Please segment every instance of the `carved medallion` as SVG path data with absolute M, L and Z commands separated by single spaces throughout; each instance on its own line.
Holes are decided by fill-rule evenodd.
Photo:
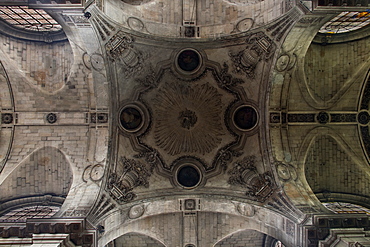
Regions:
M 130 219 L 135 219 L 140 217 L 144 214 L 145 210 L 145 206 L 142 204 L 138 205 L 136 205 L 131 207 L 129 211 L 128 215 Z

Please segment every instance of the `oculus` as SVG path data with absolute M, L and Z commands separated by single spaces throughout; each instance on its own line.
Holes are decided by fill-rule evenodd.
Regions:
M 192 73 L 198 71 L 199 68 L 201 64 L 201 58 L 200 54 L 196 51 L 192 49 L 185 49 L 180 52 L 177 57 L 177 64 L 181 71 L 188 73 Z
M 189 164 L 186 164 L 182 166 L 177 170 L 176 178 L 178 183 L 183 187 L 189 189 L 196 187 L 200 182 L 201 180 L 201 175 L 199 169 L 194 166 Z
M 139 130 L 140 130 L 143 125 L 144 122 L 143 117 L 143 113 L 140 108 L 134 105 L 128 105 L 126 106 L 121 109 L 119 119 L 120 124 L 125 131 L 131 132 L 135 132 Z
M 235 126 L 239 129 L 244 131 L 253 129 L 256 125 L 258 120 L 258 116 L 257 112 L 253 107 L 249 106 L 239 106 L 235 111 L 233 115 L 233 122 Z

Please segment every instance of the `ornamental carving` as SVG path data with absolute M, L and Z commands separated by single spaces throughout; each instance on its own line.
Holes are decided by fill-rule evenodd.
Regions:
M 132 159 L 128 159 L 125 157 L 121 157 L 116 167 L 116 173 L 111 173 L 108 180 L 107 189 L 109 193 L 114 199 L 120 203 L 128 202 L 133 200 L 137 196 L 133 191 L 133 189 L 139 186 L 149 187 L 148 179 L 152 173 L 153 167 L 146 168 L 146 165 L 138 161 Z
M 228 173 L 230 176 L 228 183 L 232 185 L 238 185 L 247 188 L 246 196 L 252 199 L 262 202 L 266 201 L 266 200 L 274 191 L 273 181 L 270 172 L 266 172 L 262 174 L 259 173 L 255 165 L 255 156 L 247 156 L 242 160 L 238 162 L 234 163 L 234 166 Z
M 247 45 L 245 49 L 237 53 L 230 53 L 229 55 L 234 64 L 234 73 L 245 73 L 248 77 L 253 78 L 255 77 L 255 70 L 258 64 L 263 60 L 267 61 L 271 58 L 274 53 L 276 46 L 272 40 L 262 32 L 257 33 L 253 34 L 246 40 Z
M 120 68 L 125 76 L 128 77 L 137 72 L 143 70 L 143 62 L 146 57 L 139 51 L 133 47 L 133 41 L 132 37 L 128 34 L 121 31 L 119 31 L 109 39 L 105 46 L 106 51 L 111 61 L 121 63 L 123 66 Z
M 223 135 L 221 117 L 221 108 L 222 110 L 221 96 L 216 89 L 207 83 L 202 85 L 194 85 L 186 84 L 166 83 L 158 92 L 154 100 L 153 106 L 154 110 L 153 118 L 154 124 L 154 133 L 156 145 L 164 150 L 171 155 L 175 155 L 184 152 L 195 152 L 203 154 L 210 152 L 221 143 L 221 136 Z

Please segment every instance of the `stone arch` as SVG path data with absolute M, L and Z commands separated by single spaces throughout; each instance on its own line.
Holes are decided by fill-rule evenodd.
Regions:
M 0 35 L 0 39 L 4 44 L 4 48 L 2 51 L 5 60 L 10 62 L 11 69 L 23 77 L 29 86 L 46 94 L 53 95 L 65 88 L 72 74 L 73 66 L 75 64 L 74 51 L 70 42 L 66 39 L 56 42 L 50 42 L 48 43 L 14 38 L 10 36 Z M 27 46 L 31 49 L 22 49 Z M 14 50 L 10 48 L 14 46 Z M 38 66 L 34 66 L 36 62 Z M 38 59 L 34 61 L 35 57 Z
M 2 191 L 0 198 L 0 214 L 2 214 L 19 207 L 37 205 L 56 205 L 61 206 L 70 189 L 72 182 L 73 174 L 69 162 L 63 153 L 59 149 L 48 146 L 35 151 L 24 161 L 11 172 L 0 186 L 0 191 Z
M 99 240 L 101 245 L 111 242 L 121 236 L 130 232 L 135 232 L 150 236 L 157 239 L 161 242 L 168 246 L 175 246 L 183 241 L 185 233 L 186 238 L 191 240 L 188 244 L 197 242 L 199 246 L 213 246 L 221 240 L 226 238 L 231 235 L 245 230 L 256 231 L 282 241 L 287 246 L 294 246 L 296 243 L 296 235 L 297 223 L 271 210 L 254 205 L 254 213 L 246 215 L 243 211 L 238 211 L 237 202 L 232 203 L 220 199 L 216 200 L 212 200 L 201 198 L 202 210 L 198 211 L 194 214 L 184 214 L 184 212 L 189 213 L 195 213 L 190 211 L 183 211 L 180 209 L 176 209 L 179 204 L 179 200 L 155 201 L 142 204 L 140 208 L 141 212 L 133 215 L 128 211 L 124 214 L 117 211 L 109 215 L 109 216 L 98 224 L 105 225 L 105 232 L 102 238 Z M 212 226 L 213 231 L 205 231 L 205 229 Z M 137 205 L 132 208 L 136 211 L 139 206 Z M 115 222 L 112 227 L 110 222 Z
M 265 234 L 255 230 L 247 229 L 243 230 L 232 233 L 218 241 L 214 246 L 215 247 L 238 247 L 236 246 L 254 247 L 263 246 Z
M 305 181 L 317 199 L 321 201 L 334 201 L 349 202 L 369 207 L 370 201 L 367 196 L 369 192 L 369 174 L 364 166 L 366 166 L 359 156 L 356 156 L 350 146 L 335 132 L 327 128 L 318 128 L 309 134 L 305 148 L 302 162 L 304 165 L 302 172 Z
M 147 235 L 140 233 L 134 232 L 130 232 L 121 236 L 114 240 L 113 241 L 115 247 L 128 247 L 132 246 L 141 247 L 145 247 L 149 246 L 154 247 L 165 247 L 165 245 L 159 241 L 159 240 Z

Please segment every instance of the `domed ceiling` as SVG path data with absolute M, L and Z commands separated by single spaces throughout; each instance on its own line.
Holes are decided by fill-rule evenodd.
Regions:
M 202 38 L 186 37 L 176 31 L 161 32 L 161 25 L 183 27 L 183 23 L 168 19 L 156 24 L 156 30 L 149 31 L 150 26 L 158 16 L 150 15 L 150 11 L 160 14 L 155 8 L 169 3 L 162 1 L 153 1 L 137 4 L 119 1 L 107 1 L 104 9 L 107 15 L 94 6 L 87 9 L 85 14 L 93 25 L 99 36 L 101 45 L 105 52 L 111 76 L 112 139 L 110 163 L 104 182 L 104 190 L 118 203 L 122 205 L 140 200 L 162 196 L 169 196 L 191 194 L 227 195 L 231 198 L 241 198 L 259 203 L 265 203 L 279 191 L 270 164 L 273 160 L 268 153 L 265 112 L 269 73 L 275 53 L 287 31 L 300 13 L 299 9 L 293 8 L 285 15 L 273 21 L 284 13 L 278 12 L 263 19 L 258 14 L 253 21 L 241 18 L 238 14 L 226 19 L 215 17 L 221 26 L 217 29 L 226 36 L 220 40 L 212 40 L 208 34 L 200 32 Z M 261 10 L 271 5 L 262 2 L 244 3 L 234 1 L 214 1 L 215 8 L 232 9 L 243 14 L 250 9 L 249 4 L 258 6 Z M 195 16 L 201 17 L 202 2 L 187 1 L 194 6 Z M 207 27 L 207 23 L 199 19 L 195 28 Z M 164 10 L 181 2 L 172 2 Z M 224 32 L 227 25 L 232 25 L 228 32 Z M 212 14 L 216 14 L 217 10 L 211 8 Z M 210 23 L 215 29 L 216 23 Z M 264 28 L 256 28 L 264 24 Z

